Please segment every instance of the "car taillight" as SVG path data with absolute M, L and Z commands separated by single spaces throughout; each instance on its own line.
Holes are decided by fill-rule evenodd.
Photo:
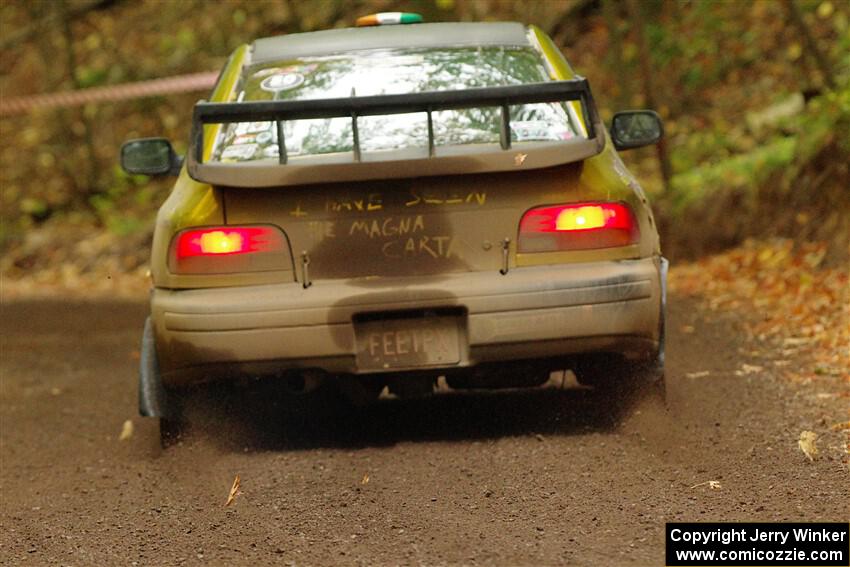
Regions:
M 168 268 L 175 274 L 213 274 L 243 272 L 250 272 L 291 269 L 291 259 L 284 235 L 279 228 L 271 226 L 243 226 L 239 227 L 223 226 L 186 229 L 178 233 L 172 241 Z
M 626 203 L 612 202 L 584 202 L 534 208 L 524 214 L 520 223 L 518 249 L 519 253 L 583 250 L 624 246 L 636 243 L 639 239 L 639 228 L 631 208 Z

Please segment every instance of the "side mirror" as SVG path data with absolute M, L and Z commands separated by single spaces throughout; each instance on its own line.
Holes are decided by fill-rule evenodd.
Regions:
M 623 150 L 651 145 L 658 142 L 663 136 L 663 128 L 661 119 L 656 112 L 649 110 L 636 110 L 632 111 L 625 111 L 616 113 L 613 118 L 610 133 L 616 150 Z
M 164 138 L 144 138 L 131 140 L 124 143 L 121 148 L 120 158 L 121 166 L 127 173 L 153 176 L 169 174 L 177 176 L 184 160 L 175 153 L 169 141 Z

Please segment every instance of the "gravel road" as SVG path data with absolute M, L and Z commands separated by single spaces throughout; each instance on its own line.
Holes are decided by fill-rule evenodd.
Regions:
M 779 357 L 740 339 L 735 314 L 709 320 L 690 301 L 672 298 L 668 345 L 668 410 L 650 397 L 611 400 L 581 389 L 446 395 L 420 400 L 387 400 L 366 408 L 313 417 L 303 412 L 284 421 L 261 393 L 236 395 L 225 404 L 232 408 L 182 444 L 161 450 L 155 423 L 136 416 L 138 341 L 147 306 L 140 303 L 51 301 L 5 303 L 0 320 L 0 563 L 11 565 L 377 565 L 663 564 L 665 521 L 846 521 L 850 515 L 850 481 L 843 435 L 829 427 L 848 418 L 839 378 L 794 385 L 780 378 Z M 796 445 L 802 429 L 819 433 L 820 457 L 811 463 Z M 223 506 L 236 474 L 242 491 L 230 506 Z M 134 425 L 129 439 L 118 439 L 127 419 Z

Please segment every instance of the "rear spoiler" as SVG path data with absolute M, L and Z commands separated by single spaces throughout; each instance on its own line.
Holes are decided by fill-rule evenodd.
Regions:
M 585 159 L 601 152 L 605 143 L 604 130 L 587 79 L 564 80 L 511 86 L 474 88 L 459 90 L 327 99 L 222 103 L 198 102 L 194 108 L 191 140 L 187 158 L 188 173 L 193 179 L 205 183 L 238 187 L 267 187 L 299 184 L 530 169 L 552 166 Z M 509 106 L 513 105 L 579 101 L 587 136 L 561 141 L 521 142 L 511 151 Z M 205 125 L 266 121 L 276 123 L 279 158 L 267 158 L 235 163 L 203 162 Z M 357 121 L 360 116 L 388 115 L 406 113 L 427 113 L 428 149 L 418 148 L 361 152 Z M 479 107 L 501 107 L 500 143 L 456 145 L 435 147 L 432 113 L 436 111 L 464 109 Z M 289 120 L 335 118 L 348 117 L 352 122 L 353 152 L 287 157 L 283 124 Z

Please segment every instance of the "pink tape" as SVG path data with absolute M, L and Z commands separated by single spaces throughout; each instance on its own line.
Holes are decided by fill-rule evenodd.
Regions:
M 65 92 L 0 98 L 0 117 L 26 113 L 37 108 L 54 108 L 78 106 L 83 104 L 120 101 L 160 95 L 192 92 L 208 90 L 214 86 L 218 72 L 205 72 L 125 84 L 106 86 Z

